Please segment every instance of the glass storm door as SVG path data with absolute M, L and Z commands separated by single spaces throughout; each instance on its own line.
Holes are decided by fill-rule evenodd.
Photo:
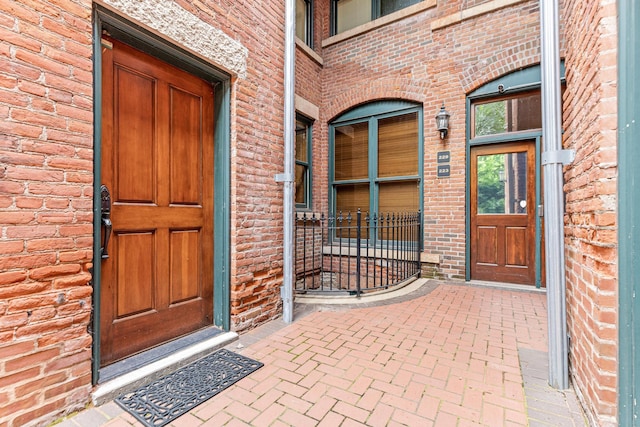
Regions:
M 535 213 L 535 140 L 522 142 L 471 147 L 471 170 L 470 193 L 471 215 L 471 279 L 480 280 L 535 285 Z

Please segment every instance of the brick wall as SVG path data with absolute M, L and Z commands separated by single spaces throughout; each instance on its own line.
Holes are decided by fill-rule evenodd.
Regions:
M 321 141 L 326 141 L 326 136 L 322 132 L 326 129 L 317 121 L 312 124 L 312 168 L 313 172 L 312 187 L 312 211 L 327 213 L 327 177 L 328 173 L 326 159 L 328 155 L 328 146 Z M 302 49 L 296 48 L 295 93 L 319 108 L 322 102 L 322 74 L 323 64 L 308 56 Z M 313 51 L 321 57 L 322 53 L 322 40 L 325 33 L 324 24 L 328 25 L 329 7 L 329 0 L 314 0 L 313 4 L 314 20 L 314 36 Z
M 313 176 L 312 183 L 312 204 L 311 209 L 316 212 L 327 212 L 326 178 L 328 173 L 326 169 L 327 164 L 325 160 L 328 155 L 327 146 L 320 143 L 322 139 L 322 127 L 316 120 L 312 124 L 312 130 L 311 135 L 312 141 L 311 164 Z M 322 92 L 321 81 L 321 75 L 322 65 L 307 55 L 302 49 L 298 48 L 296 50 L 295 93 L 318 108 L 321 103 L 321 96 Z M 316 11 L 319 8 L 316 1 Z
M 91 2 L 87 0 L 0 0 L 0 427 L 23 425 L 32 420 L 46 420 L 85 404 L 90 390 L 90 264 L 92 255 L 93 127 L 92 119 Z M 298 58 L 297 93 L 320 107 L 320 118 L 314 125 L 314 211 L 325 211 L 327 198 L 328 121 L 350 108 L 375 99 L 397 98 L 423 103 L 425 123 L 425 251 L 441 255 L 440 273 L 447 277 L 464 277 L 465 226 L 465 94 L 499 76 L 539 62 L 538 1 L 532 0 L 516 2 L 467 0 L 444 2 L 410 17 L 322 49 L 320 41 L 329 37 L 329 0 L 317 0 L 315 50 L 323 55 L 324 67 L 307 58 Z M 602 426 L 615 423 L 616 358 L 615 199 L 615 48 L 615 3 L 611 0 L 592 2 L 566 0 L 567 56 L 567 91 L 565 95 L 565 146 L 577 148 L 576 164 L 566 170 L 568 295 L 570 331 L 572 338 L 572 376 L 593 418 Z M 246 77 L 233 78 L 231 114 L 231 327 L 241 332 L 279 315 L 282 272 L 282 185 L 274 182 L 274 175 L 283 171 L 283 102 L 284 2 L 235 2 L 224 0 L 193 2 L 176 0 L 183 7 L 248 48 Z M 434 20 L 476 5 L 497 5 L 498 9 L 431 30 Z M 441 143 L 432 121 L 443 100 L 452 114 L 449 138 Z M 435 175 L 436 151 L 451 150 L 452 177 L 438 180 Z
M 279 315 L 281 311 L 280 288 L 282 281 L 282 265 L 283 185 L 275 182 L 274 175 L 283 172 L 284 139 L 283 135 L 284 107 L 284 2 L 232 2 L 224 0 L 201 2 L 180 1 L 181 5 L 204 21 L 223 31 L 249 49 L 246 78 L 234 79 L 232 88 L 231 159 L 231 249 L 231 324 L 233 330 L 244 331 Z
M 88 332 L 92 304 L 89 267 L 92 259 L 93 129 L 91 0 L 0 0 L 0 427 L 46 422 L 88 403 L 91 386 L 91 338 Z M 283 172 L 283 93 L 284 3 L 280 2 L 237 2 L 223 1 L 191 2 L 176 0 L 179 5 L 248 48 L 246 71 L 232 79 L 231 110 L 231 210 L 231 323 L 234 330 L 243 331 L 280 314 L 280 287 L 282 279 L 282 185 L 274 181 L 275 174 Z M 108 0 L 114 8 L 131 6 L 124 1 Z
M 585 405 L 593 425 L 616 426 L 617 400 L 617 288 L 616 185 L 617 101 L 616 10 L 614 1 L 604 0 L 589 2 L 566 0 L 564 6 L 567 51 L 566 58 L 567 89 L 564 95 L 564 146 L 576 149 L 576 160 L 565 171 L 566 210 L 565 221 L 565 232 L 567 275 L 568 331 L 571 337 L 570 369 L 574 384 Z
M 539 62 L 539 16 L 538 1 L 456 1 L 438 3 L 436 8 L 324 48 L 322 123 L 359 104 L 379 99 L 398 98 L 420 102 L 424 105 L 425 153 L 425 251 L 442 257 L 437 272 L 446 277 L 463 277 L 465 241 L 464 207 L 465 203 L 465 95 L 474 89 L 502 75 Z M 576 162 L 566 170 L 566 240 L 569 332 L 572 338 L 571 373 L 593 423 L 599 425 L 615 425 L 616 407 L 617 334 L 616 227 L 616 54 L 615 1 L 585 2 L 572 0 L 561 2 L 561 32 L 567 31 L 566 39 L 561 36 L 561 53 L 566 58 L 567 88 L 564 97 L 564 144 L 577 150 Z M 452 115 L 449 136 L 445 143 L 438 141 L 433 124 L 433 118 L 442 100 Z M 452 178 L 437 179 L 434 168 L 436 151 L 451 150 Z M 454 15 L 467 7 L 496 5 L 496 10 L 464 20 Z M 330 36 L 325 22 L 325 38 Z
M 231 110 L 231 266 L 230 271 L 231 329 L 240 332 L 253 328 L 263 322 L 279 315 L 281 311 L 280 288 L 282 281 L 282 215 L 283 185 L 275 182 L 274 175 L 283 172 L 283 159 L 284 85 L 283 80 L 284 54 L 284 2 L 257 2 L 245 3 L 222 0 L 199 2 L 176 0 L 179 5 L 213 27 L 220 29 L 249 50 L 245 75 L 232 79 Z
M 90 318 L 92 288 L 89 283 L 92 252 L 92 194 L 93 190 L 92 83 L 90 1 L 60 1 L 45 6 L 45 2 L 1 0 L 0 5 L 0 426 L 21 426 L 52 413 L 79 408 L 85 404 L 91 385 L 90 364 L 91 338 L 87 331 Z
M 511 7 L 488 8 L 489 12 L 432 31 L 434 21 L 470 6 L 466 1 L 449 2 L 437 2 L 437 6 L 390 24 L 324 48 L 322 54 L 325 62 L 322 72 L 323 86 L 321 116 L 322 144 L 327 144 L 328 122 L 347 110 L 362 103 L 383 99 L 401 99 L 422 103 L 424 111 L 424 246 L 427 253 L 439 255 L 441 262 L 438 272 L 444 277 L 465 278 L 465 202 L 466 168 L 465 151 L 466 95 L 476 88 L 502 75 L 539 62 L 539 18 L 538 1 L 519 2 Z M 442 142 L 435 128 L 434 118 L 443 101 L 451 114 L 449 137 Z M 451 177 L 442 179 L 436 176 L 436 153 L 443 150 L 451 150 Z M 325 39 L 329 35 L 329 15 L 323 25 Z M 495 5 L 501 2 L 484 2 Z

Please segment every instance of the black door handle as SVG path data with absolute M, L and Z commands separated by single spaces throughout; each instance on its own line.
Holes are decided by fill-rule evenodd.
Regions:
M 107 249 L 112 230 L 112 223 L 110 218 L 111 204 L 111 198 L 110 193 L 106 185 L 101 185 L 100 191 L 101 195 L 101 223 L 104 227 L 104 243 L 101 249 L 101 259 L 108 259 L 109 257 L 108 251 Z

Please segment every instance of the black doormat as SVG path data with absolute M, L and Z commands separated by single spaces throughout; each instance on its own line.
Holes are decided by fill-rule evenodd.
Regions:
M 121 395 L 115 401 L 125 410 L 148 427 L 161 427 L 219 393 L 236 382 L 263 366 L 262 363 L 224 349 L 196 361 L 163 378 L 157 380 L 132 392 Z

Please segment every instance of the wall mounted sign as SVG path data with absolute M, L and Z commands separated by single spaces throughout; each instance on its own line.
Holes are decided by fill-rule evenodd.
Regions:
M 444 164 L 442 165 L 438 165 L 437 168 L 437 176 L 438 178 L 449 177 L 450 175 L 450 165 L 448 164 Z
M 443 163 L 449 163 L 450 161 L 450 151 L 439 151 L 441 152 L 437 152 L 437 162 L 438 164 Z

